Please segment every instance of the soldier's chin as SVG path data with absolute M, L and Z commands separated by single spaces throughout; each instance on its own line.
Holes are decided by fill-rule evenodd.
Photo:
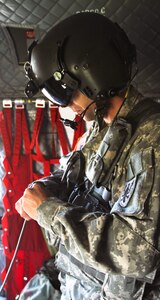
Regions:
M 84 121 L 89 122 L 94 120 L 94 116 L 89 115 L 85 115 L 83 118 Z

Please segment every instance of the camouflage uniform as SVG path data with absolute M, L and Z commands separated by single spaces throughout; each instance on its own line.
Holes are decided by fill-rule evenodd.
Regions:
M 61 241 L 60 251 L 57 255 L 57 265 L 61 271 L 60 279 L 62 284 L 62 299 L 68 300 L 89 299 L 104 299 L 111 300 L 118 299 L 139 300 L 160 299 L 158 268 L 160 263 L 160 236 L 159 231 L 160 223 L 159 218 L 160 204 L 160 115 L 158 111 L 137 123 L 134 129 L 134 122 L 139 112 L 135 108 L 143 101 L 143 97 L 132 88 L 128 97 L 118 113 L 117 118 L 109 128 L 105 128 L 98 133 L 96 128 L 82 150 L 85 158 L 85 173 L 91 182 L 91 186 L 103 187 L 110 192 L 109 211 L 89 211 L 81 206 L 77 206 L 60 200 L 56 193 L 38 208 L 38 223 L 49 231 L 51 236 L 58 236 Z

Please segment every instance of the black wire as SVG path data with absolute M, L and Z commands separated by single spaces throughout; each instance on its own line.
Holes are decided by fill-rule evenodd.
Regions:
M 73 130 L 77 130 L 77 127 L 82 120 L 86 112 L 91 105 L 97 101 L 92 101 L 85 109 L 80 115 L 80 119 L 76 122 L 75 120 L 74 122 L 75 118 L 73 121 L 68 119 L 61 118 L 59 119 L 63 122 L 65 126 L 68 126 L 72 128 Z

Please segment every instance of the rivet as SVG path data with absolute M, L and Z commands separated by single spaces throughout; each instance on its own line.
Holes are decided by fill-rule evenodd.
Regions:
M 26 281 L 29 279 L 26 277 L 23 278 L 25 282 Z
M 10 189 L 7 191 L 10 193 L 13 191 Z
M 10 212 L 11 210 L 12 209 L 7 209 L 7 212 Z
M 75 70 L 78 70 L 79 68 L 78 64 L 77 66 L 76 64 L 74 67 Z
M 89 66 L 87 62 L 86 64 L 83 65 L 83 69 L 85 70 L 88 69 Z

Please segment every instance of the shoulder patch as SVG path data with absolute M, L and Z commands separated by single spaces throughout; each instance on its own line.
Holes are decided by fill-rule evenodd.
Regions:
M 121 206 L 122 207 L 126 207 L 131 198 L 135 187 L 136 181 L 136 177 L 133 178 L 133 179 L 127 182 L 126 182 L 124 190 L 121 195 L 119 199 L 119 203 Z

